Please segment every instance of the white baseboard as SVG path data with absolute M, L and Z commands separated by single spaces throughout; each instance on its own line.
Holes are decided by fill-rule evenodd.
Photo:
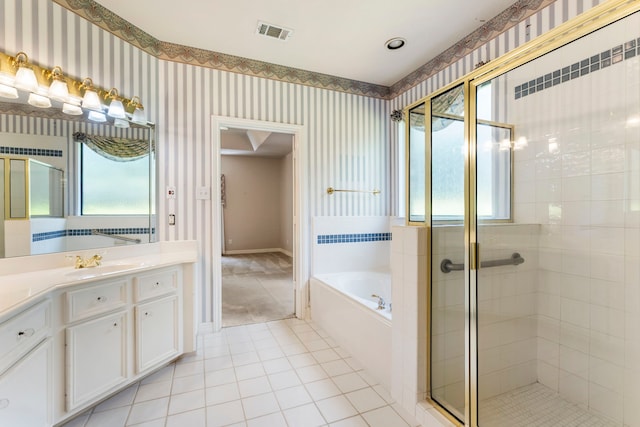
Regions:
M 224 252 L 224 255 L 230 255 L 249 254 L 262 253 L 279 252 L 291 257 L 293 256 L 292 252 L 286 250 L 281 248 L 266 248 L 264 249 L 258 249 L 236 250 L 228 250 Z

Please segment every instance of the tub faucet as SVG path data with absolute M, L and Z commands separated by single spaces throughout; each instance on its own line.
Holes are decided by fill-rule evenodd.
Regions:
M 371 296 L 378 299 L 378 305 L 377 310 L 381 310 L 385 309 L 386 305 L 386 303 L 384 299 L 380 296 L 373 294 Z

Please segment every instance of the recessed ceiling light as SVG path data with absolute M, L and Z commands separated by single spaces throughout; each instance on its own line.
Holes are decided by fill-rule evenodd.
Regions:
M 391 39 L 384 43 L 388 50 L 396 50 L 401 48 L 406 44 L 406 40 L 402 38 L 398 37 Z

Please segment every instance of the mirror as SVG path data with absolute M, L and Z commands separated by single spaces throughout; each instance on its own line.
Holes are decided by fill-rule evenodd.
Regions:
M 0 258 L 67 251 L 80 251 L 156 241 L 155 200 L 155 159 L 154 126 L 130 123 L 128 128 L 115 127 L 112 123 L 95 123 L 86 119 L 86 115 L 70 116 L 55 108 L 42 109 L 33 107 L 19 99 L 9 102 L 0 102 Z

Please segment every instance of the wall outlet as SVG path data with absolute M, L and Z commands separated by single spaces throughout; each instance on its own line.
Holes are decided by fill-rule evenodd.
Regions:
M 210 198 L 210 187 L 199 187 L 197 190 L 196 195 L 196 199 L 203 200 L 209 200 Z

